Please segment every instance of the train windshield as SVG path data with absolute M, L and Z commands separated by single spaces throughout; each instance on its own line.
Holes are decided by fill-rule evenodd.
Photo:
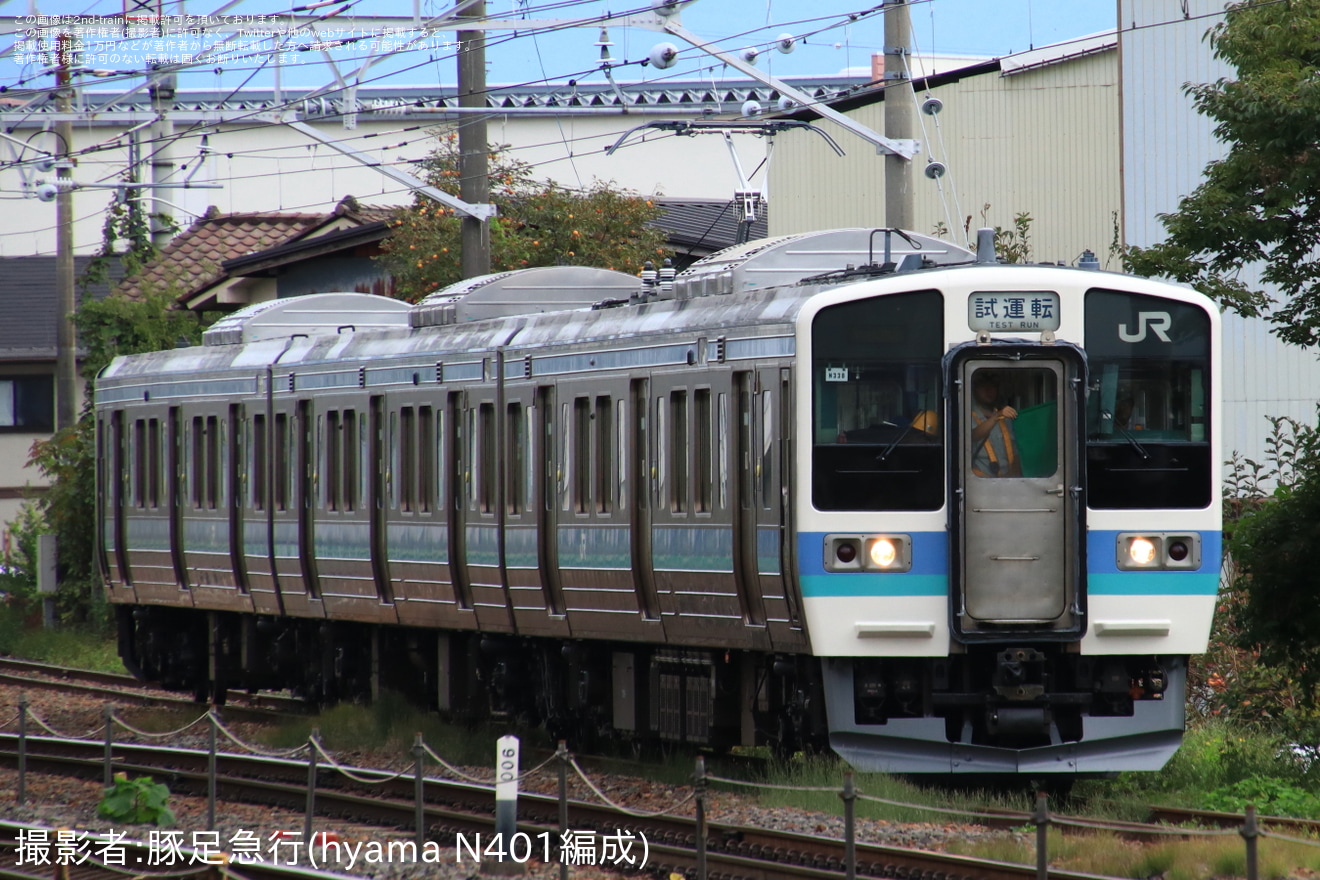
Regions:
M 1090 386 L 1087 401 L 1087 464 L 1089 506 L 1096 509 L 1203 508 L 1211 502 L 1212 466 L 1208 431 L 1210 320 L 1203 310 L 1193 305 L 1155 297 L 1104 290 L 1090 290 L 1085 299 L 1086 346 L 1090 365 Z
M 938 416 L 941 406 L 941 358 L 943 339 L 943 301 L 939 291 L 923 291 L 845 303 L 820 310 L 812 328 L 813 505 L 820 510 L 938 510 L 944 503 L 943 433 Z

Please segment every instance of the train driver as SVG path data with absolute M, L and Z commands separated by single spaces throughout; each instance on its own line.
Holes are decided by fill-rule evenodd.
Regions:
M 979 477 L 1022 476 L 1021 463 L 1013 428 L 1013 420 L 1017 418 L 1018 411 L 1001 399 L 998 384 L 990 371 L 982 369 L 975 372 L 972 379 L 973 397 L 971 413 L 972 472 Z

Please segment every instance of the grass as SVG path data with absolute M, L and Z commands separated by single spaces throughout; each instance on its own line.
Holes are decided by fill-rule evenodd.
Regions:
M 118 656 L 116 639 L 80 629 L 44 629 L 39 616 L 27 615 L 20 617 L 9 608 L 0 609 L 0 652 L 11 656 L 70 667 L 125 674 L 125 669 Z
M 1246 877 L 1246 854 L 1244 841 L 1233 830 L 1216 837 L 1198 837 L 1176 840 L 1163 839 L 1141 844 L 1105 833 L 1081 836 L 1065 836 L 1051 829 L 1047 842 L 1048 864 L 1054 869 L 1116 877 L 1148 878 L 1157 876 L 1169 880 L 1200 880 L 1207 877 Z M 1297 876 L 1299 869 L 1311 872 L 1320 871 L 1320 851 L 1313 845 L 1270 839 L 1260 839 L 1258 851 L 1258 877 L 1278 879 Z M 1035 865 L 1036 855 L 1033 836 L 995 839 L 981 842 L 960 841 L 951 844 L 949 850 L 957 854 L 1021 864 Z
M 450 763 L 487 766 L 494 766 L 497 739 L 509 731 L 492 727 L 467 727 L 445 721 L 436 715 L 409 705 L 403 697 L 388 692 L 372 705 L 341 704 L 310 717 L 291 719 L 266 734 L 265 744 L 276 749 L 292 748 L 307 742 L 313 730 L 317 731 L 322 746 L 328 751 L 353 751 L 370 749 L 379 752 L 397 751 L 401 757 L 410 756 L 415 736 L 420 733 L 426 746 Z M 549 745 L 544 735 L 531 730 L 522 736 L 523 749 Z M 530 766 L 525 754 L 522 760 L 524 768 Z

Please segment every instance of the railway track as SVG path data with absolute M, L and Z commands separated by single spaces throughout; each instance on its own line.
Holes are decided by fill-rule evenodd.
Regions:
M 130 700 L 140 705 L 168 708 L 198 708 L 202 705 L 190 697 L 184 697 L 141 682 L 129 675 L 79 669 L 14 658 L 0 658 L 0 683 L 22 688 L 34 688 L 103 697 L 108 700 Z M 283 716 L 308 713 L 309 707 L 305 701 L 282 695 L 263 693 L 231 693 L 225 705 L 226 713 L 247 720 L 270 720 Z
M 707 824 L 705 861 L 708 877 L 718 880 L 834 880 L 846 872 L 845 844 L 836 839 L 713 822 Z M 567 827 L 575 833 L 621 834 L 646 843 L 646 872 L 662 878 L 674 873 L 694 876 L 698 862 L 696 823 L 691 816 L 635 816 L 603 805 L 570 800 Z M 381 833 L 415 838 L 416 802 L 411 774 L 368 787 L 328 772 L 319 777 L 315 794 L 316 813 L 381 829 Z M 856 846 L 856 874 L 860 877 L 902 877 L 911 880 L 1025 880 L 1036 875 L 1032 867 L 860 842 Z M 308 762 L 222 754 L 217 757 L 217 796 L 302 811 L 307 802 Z M 460 836 L 489 835 L 494 832 L 493 793 L 487 786 L 430 778 L 425 781 L 423 820 L 426 838 L 451 847 Z M 184 749 L 115 745 L 114 769 L 155 776 L 180 793 L 204 794 L 207 788 L 207 753 Z M 104 771 L 101 745 L 79 741 L 30 738 L 27 756 L 29 770 L 99 777 Z M 547 795 L 526 793 L 520 797 L 518 830 L 534 840 L 560 841 L 559 799 Z M 12 735 L 0 736 L 0 764 L 15 765 L 17 743 Z M 1081 880 L 1089 875 L 1050 870 L 1057 880 Z M 364 768 L 351 768 L 356 776 L 387 775 Z

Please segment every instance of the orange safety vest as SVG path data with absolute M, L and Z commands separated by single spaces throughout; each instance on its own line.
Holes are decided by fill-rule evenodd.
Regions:
M 1004 474 L 1011 472 L 1016 456 L 1012 434 L 1004 421 L 1000 419 L 999 426 L 1003 439 L 1006 460 Z M 998 476 L 1000 471 L 998 458 L 991 437 L 993 428 L 983 444 L 990 463 L 995 466 L 995 474 L 986 474 L 973 466 L 972 470 L 974 474 L 981 477 Z M 987 418 L 974 408 L 972 412 L 974 428 L 979 427 Z

